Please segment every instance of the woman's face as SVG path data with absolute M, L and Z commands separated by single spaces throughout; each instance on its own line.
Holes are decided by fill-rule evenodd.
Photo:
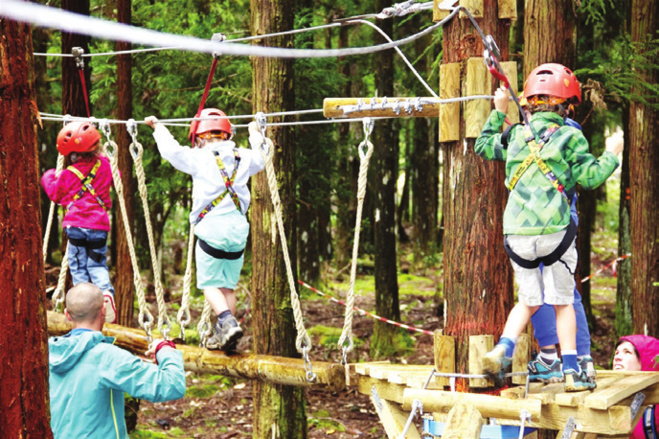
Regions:
M 637 355 L 634 347 L 629 341 L 625 341 L 617 346 L 615 353 L 613 364 L 613 370 L 641 371 L 642 368 L 640 360 Z

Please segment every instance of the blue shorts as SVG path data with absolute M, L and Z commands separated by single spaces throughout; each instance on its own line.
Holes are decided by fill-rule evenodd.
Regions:
M 244 251 L 249 233 L 249 224 L 244 215 L 237 210 L 219 215 L 207 215 L 200 223 L 195 226 L 195 235 L 214 248 L 228 252 Z M 235 260 L 217 259 L 203 251 L 197 242 L 195 253 L 195 258 L 197 270 L 197 287 L 202 290 L 208 288 L 224 288 L 235 289 L 239 280 L 244 258 L 244 254 Z

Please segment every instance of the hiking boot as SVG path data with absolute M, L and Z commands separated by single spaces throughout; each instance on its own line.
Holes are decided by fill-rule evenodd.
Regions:
M 591 356 L 585 356 L 578 362 L 581 370 L 585 371 L 589 379 L 594 383 L 596 376 L 596 372 L 594 366 L 594 362 Z
M 568 369 L 564 371 L 565 383 L 564 392 L 575 392 L 587 390 L 592 390 L 596 388 L 596 383 L 592 380 L 588 378 L 586 371 L 581 370 L 577 371 L 573 369 Z
M 505 354 L 505 347 L 501 345 L 497 345 L 483 357 L 482 366 L 484 373 L 494 379 L 496 385 L 499 386 L 503 385 L 503 378 L 504 371 L 512 364 L 512 358 L 506 357 Z
M 105 316 L 105 323 L 115 323 L 117 319 L 116 306 L 115 307 L 114 295 L 109 291 L 105 291 L 103 294 L 104 306 L 106 311 Z
M 238 340 L 243 336 L 243 332 L 234 316 L 231 315 L 221 322 L 219 317 L 214 327 L 213 335 L 206 341 L 206 349 L 216 350 L 218 349 L 227 352 L 234 351 L 237 346 Z
M 560 382 L 563 381 L 563 374 L 561 368 L 561 361 L 557 358 L 550 364 L 545 363 L 539 354 L 534 359 L 529 362 L 527 367 L 529 374 L 529 379 L 533 381 L 540 381 L 546 383 Z

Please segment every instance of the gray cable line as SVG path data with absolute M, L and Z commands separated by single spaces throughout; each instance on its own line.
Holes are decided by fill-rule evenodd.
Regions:
M 0 15 L 14 20 L 109 40 L 117 40 L 157 47 L 171 47 L 210 54 L 219 53 L 229 55 L 292 58 L 315 58 L 348 56 L 372 53 L 388 49 L 409 43 L 433 31 L 454 17 L 462 7 L 454 9 L 446 18 L 418 33 L 394 42 L 374 46 L 339 49 L 290 49 L 275 47 L 264 47 L 212 41 L 186 36 L 170 34 L 76 14 L 55 8 L 17 0 L 3 0 L 0 4 Z

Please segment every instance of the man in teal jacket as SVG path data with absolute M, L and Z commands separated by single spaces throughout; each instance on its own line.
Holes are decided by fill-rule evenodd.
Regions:
M 101 332 L 105 319 L 105 310 L 102 291 L 90 283 L 80 283 L 67 292 L 65 315 L 75 324 L 75 329 L 63 336 L 50 338 L 49 343 L 51 426 L 55 438 L 113 438 L 121 439 L 128 438 L 124 416 L 124 393 L 154 402 L 161 402 L 184 397 L 186 386 L 182 355 L 170 341 L 155 341 L 147 354 L 153 355 L 157 364 L 149 364 L 130 353 L 113 345 L 114 338 L 104 336 Z

